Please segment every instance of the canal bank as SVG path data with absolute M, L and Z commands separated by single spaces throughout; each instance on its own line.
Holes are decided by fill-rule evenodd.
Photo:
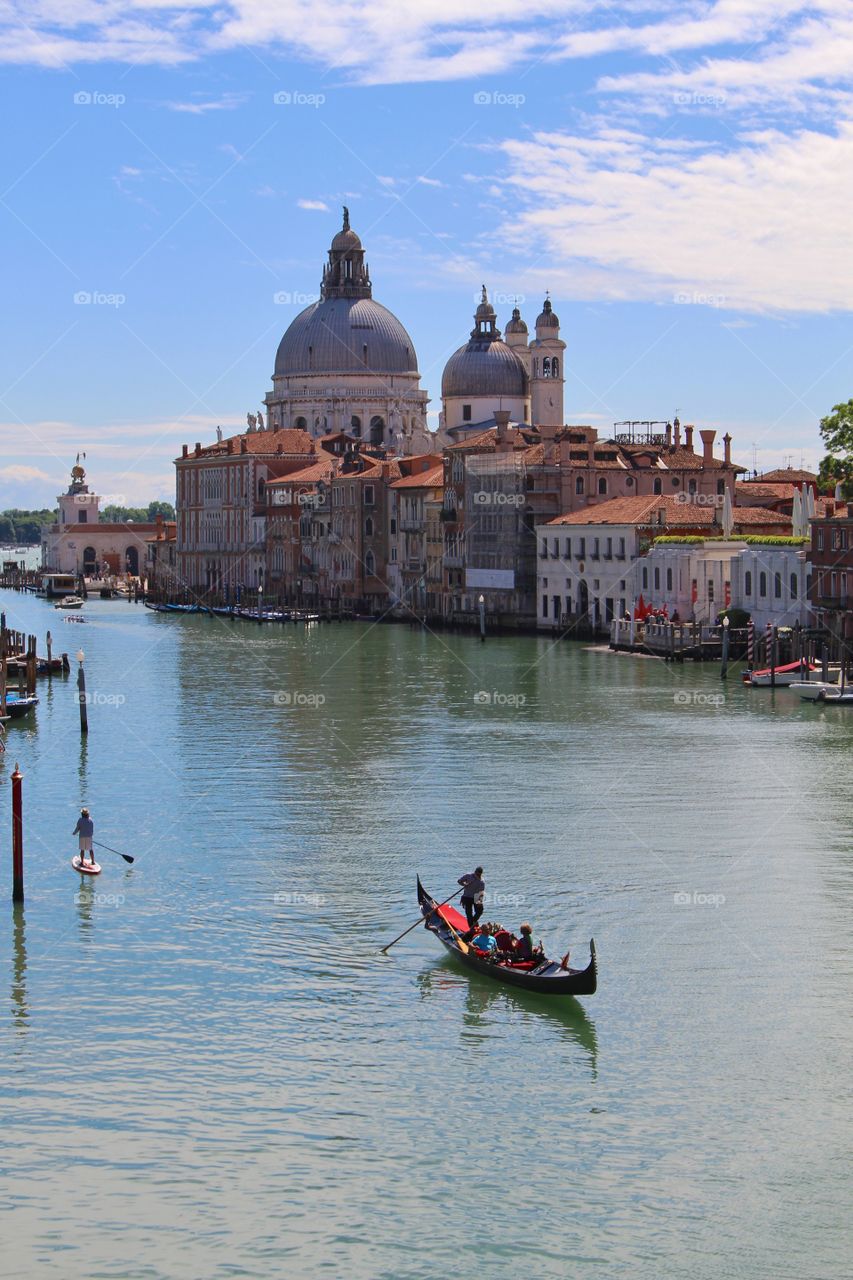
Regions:
M 40 681 L 37 721 L 9 726 L 0 776 L 7 799 L 16 758 L 23 774 L 27 902 L 3 930 L 2 1164 L 8 1263 L 16 1273 L 52 1277 L 140 1274 L 204 1276 L 292 1274 L 422 1278 L 435 1268 L 435 1239 L 477 1240 L 470 1264 L 498 1271 L 520 1266 L 543 1278 L 624 1276 L 820 1280 L 844 1275 L 841 1086 L 849 1055 L 850 750 L 851 724 L 779 690 L 756 696 L 711 668 L 631 661 L 538 637 L 503 638 L 497 643 L 404 627 L 269 627 L 154 614 L 121 601 L 89 601 L 84 610 L 90 734 L 81 742 L 74 682 Z M 485 985 L 438 957 L 421 929 L 384 959 L 377 950 L 416 916 L 415 871 L 445 896 L 481 860 L 494 909 L 554 944 L 599 946 L 600 984 L 595 998 L 559 1011 Z M 80 805 L 92 809 L 97 838 L 137 857 L 132 868 L 115 861 L 87 891 L 67 867 Z M 10 627 L 41 636 L 57 615 L 40 599 L 2 592 Z M 470 1170 L 472 1143 L 501 1165 L 534 1168 L 506 1196 Z M 81 1221 L 80 1187 L 98 1210 Z M 97 1103 L 81 1103 L 81 1081 L 97 1089 Z

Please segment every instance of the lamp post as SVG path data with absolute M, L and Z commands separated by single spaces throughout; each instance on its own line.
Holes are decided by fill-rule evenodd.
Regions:
M 481 593 L 478 599 L 480 630 L 481 642 L 485 642 L 485 598 Z
M 721 674 L 720 678 L 724 680 L 727 678 L 727 672 L 729 657 L 729 631 L 730 621 L 728 616 L 724 616 L 722 624 L 722 653 Z
M 82 736 L 88 735 L 88 724 L 84 662 L 85 654 L 81 647 L 77 652 L 76 657 L 79 664 L 77 682 L 79 707 L 80 711 L 80 727 Z
M 260 582 L 257 589 L 258 593 L 258 620 L 259 624 L 262 623 L 262 610 L 263 590 L 263 586 Z

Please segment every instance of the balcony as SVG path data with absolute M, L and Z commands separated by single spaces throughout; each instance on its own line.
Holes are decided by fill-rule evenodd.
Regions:
M 422 532 L 425 527 L 425 520 L 422 518 L 405 518 L 399 520 L 399 527 L 402 532 Z
M 460 554 L 455 554 L 451 553 L 443 555 L 443 564 L 445 568 L 454 569 L 462 569 L 464 564 L 464 557 Z
M 846 610 L 853 609 L 853 595 L 847 592 L 832 595 L 822 592 L 817 597 L 815 603 L 816 607 L 823 609 L 827 609 Z

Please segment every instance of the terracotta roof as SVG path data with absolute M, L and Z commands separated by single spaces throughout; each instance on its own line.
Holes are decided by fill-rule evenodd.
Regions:
M 495 448 L 497 433 L 497 428 L 492 428 L 458 443 L 447 447 L 451 450 L 458 450 L 477 449 L 490 451 Z M 515 449 L 527 447 L 532 441 L 526 438 L 530 435 L 534 441 L 537 433 L 529 431 L 525 433 L 520 428 L 508 427 L 506 434 Z
M 443 463 L 430 470 L 406 476 L 394 482 L 391 486 L 394 490 L 401 489 L 431 488 L 442 486 L 444 473 Z
M 638 495 L 613 499 L 570 514 L 562 515 L 547 523 L 554 525 L 654 525 L 658 524 L 701 527 L 720 527 L 721 512 L 713 506 L 687 502 L 673 496 L 658 495 L 646 496 Z M 734 507 L 733 512 L 735 530 L 741 525 L 751 526 L 772 524 L 790 526 L 790 517 L 759 507 Z M 662 522 L 657 518 L 660 511 L 664 512 Z
M 735 491 L 737 497 L 741 497 L 751 500 L 762 498 L 785 499 L 792 499 L 794 490 L 799 487 L 792 482 L 784 483 L 765 483 L 761 481 L 747 480 L 749 481 L 737 481 Z
M 853 518 L 853 505 L 840 502 L 835 502 L 834 499 L 825 497 L 817 497 L 815 500 L 815 519 L 830 519 L 835 518 L 848 519 Z M 827 514 L 827 508 L 828 504 L 834 504 L 834 511 L 831 516 Z
M 243 451 L 243 442 L 245 442 L 245 452 L 252 455 L 267 454 L 313 455 L 315 451 L 314 441 L 308 432 L 297 428 L 290 428 L 273 431 L 267 430 L 241 433 L 203 447 L 198 456 L 191 448 L 186 458 L 178 457 L 177 462 L 187 462 L 197 458 L 228 457 L 239 457 Z
M 339 465 L 339 460 L 328 456 L 305 468 L 300 469 L 274 480 L 267 481 L 266 488 L 290 487 L 296 484 L 317 482 L 330 479 Z
M 763 474 L 757 477 L 757 482 L 762 483 L 771 482 L 769 483 L 785 482 L 799 484 L 805 481 L 817 482 L 817 475 L 806 470 L 787 468 L 781 468 Z

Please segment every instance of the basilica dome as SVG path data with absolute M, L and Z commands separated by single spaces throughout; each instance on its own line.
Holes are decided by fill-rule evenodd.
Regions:
M 457 350 L 446 363 L 442 379 L 442 397 L 523 397 L 527 395 L 528 381 L 525 366 L 517 354 L 503 341 L 496 325 L 496 315 L 489 301 L 484 286 L 482 299 L 475 313 L 475 325 L 468 343 Z
M 277 350 L 274 373 L 275 377 L 291 377 L 312 374 L 366 373 L 384 375 L 404 374 L 418 376 L 417 359 L 412 339 L 400 321 L 386 308 L 372 298 L 372 288 L 361 242 L 349 224 L 349 213 L 345 208 L 343 228 L 333 238 L 323 276 L 320 299 L 301 312 L 286 331 Z

